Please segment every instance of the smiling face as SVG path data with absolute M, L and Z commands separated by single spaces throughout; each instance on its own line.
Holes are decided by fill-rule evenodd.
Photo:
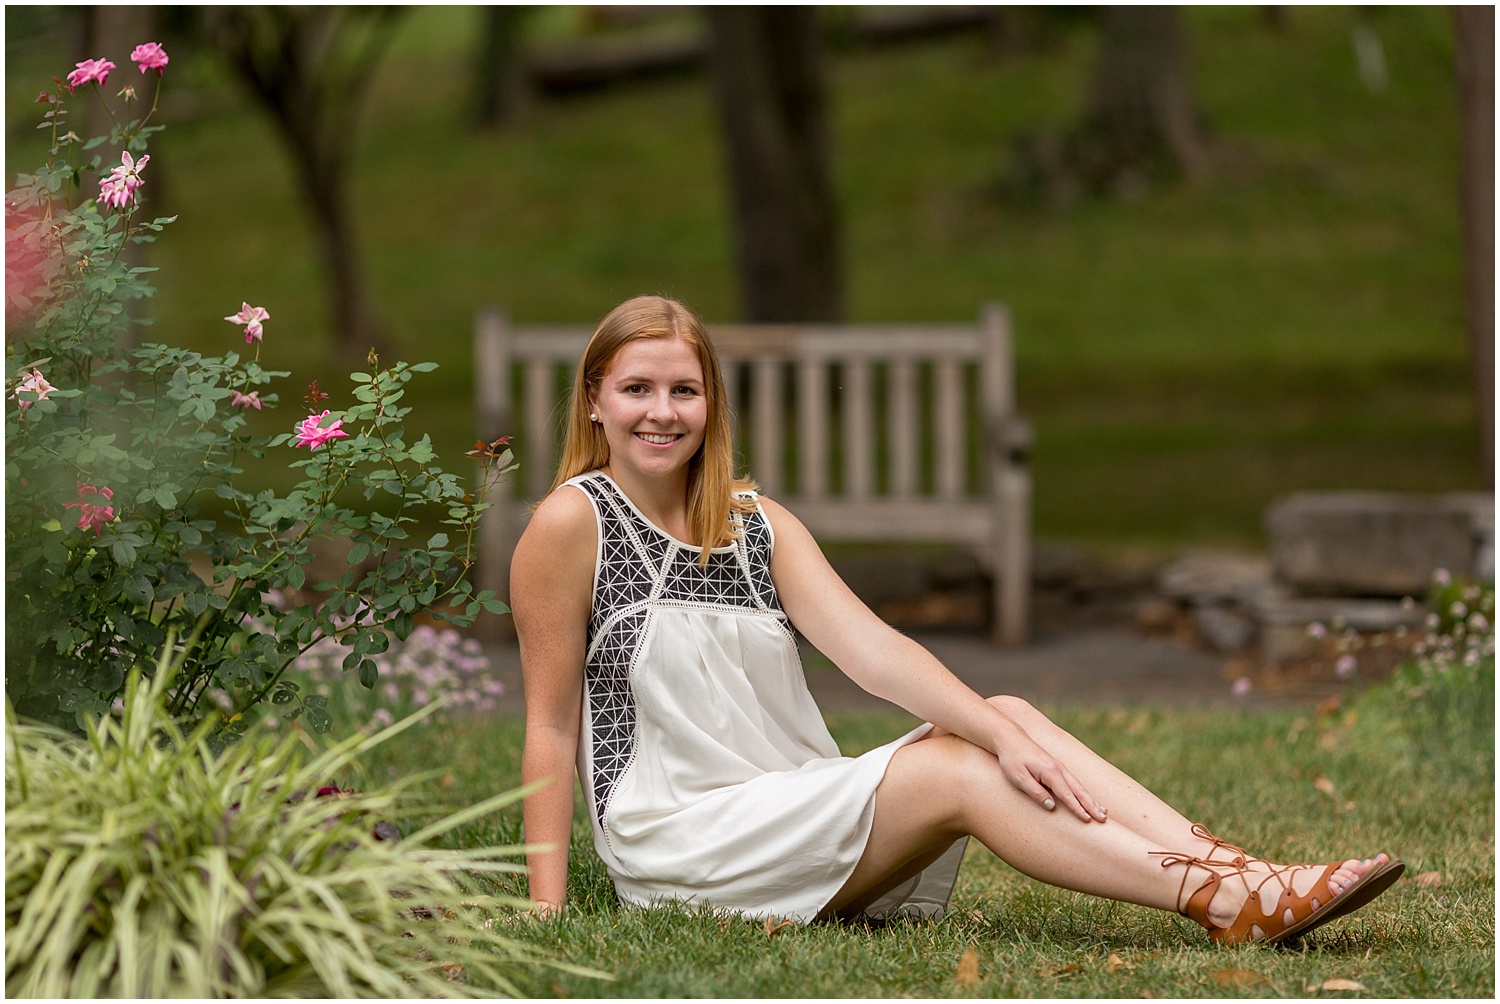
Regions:
M 674 338 L 635 338 L 620 349 L 589 397 L 589 404 L 610 446 L 609 470 L 616 480 L 676 476 L 686 477 L 688 463 L 702 446 L 709 417 L 705 377 L 697 350 L 684 339 Z

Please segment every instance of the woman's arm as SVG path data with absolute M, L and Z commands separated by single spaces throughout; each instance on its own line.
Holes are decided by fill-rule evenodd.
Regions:
M 1045 752 L 1017 724 L 959 680 L 929 652 L 879 619 L 847 586 L 828 563 L 814 539 L 798 519 L 780 505 L 762 497 L 763 507 L 776 534 L 771 572 L 781 605 L 797 629 L 818 649 L 865 690 L 994 753 L 1011 783 L 1045 806 L 1050 798 L 1085 821 L 1105 819 L 1103 810 L 1060 762 Z
M 572 783 L 579 741 L 586 631 L 590 613 L 597 538 L 593 508 L 583 493 L 570 489 L 553 492 L 535 511 L 516 548 L 512 562 L 511 581 L 512 609 L 520 645 L 526 709 L 526 727 L 521 778 L 527 783 L 549 777 L 553 782 L 525 799 L 523 807 L 526 844 L 546 846 L 527 855 L 531 898 L 540 910 L 557 910 L 565 903 L 568 854 L 574 807 Z

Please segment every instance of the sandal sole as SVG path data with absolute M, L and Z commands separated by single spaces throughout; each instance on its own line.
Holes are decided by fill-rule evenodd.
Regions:
M 1369 870 L 1332 901 L 1300 922 L 1265 940 L 1267 944 L 1275 945 L 1298 938 L 1365 905 L 1385 891 L 1398 880 L 1404 871 L 1404 862 L 1395 859 L 1382 866 Z

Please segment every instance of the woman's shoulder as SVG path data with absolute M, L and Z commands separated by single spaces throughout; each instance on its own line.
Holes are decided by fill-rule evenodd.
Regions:
M 577 486 L 565 483 L 552 491 L 535 507 L 522 537 L 562 537 L 573 539 L 586 532 L 591 536 L 596 519 L 592 500 Z

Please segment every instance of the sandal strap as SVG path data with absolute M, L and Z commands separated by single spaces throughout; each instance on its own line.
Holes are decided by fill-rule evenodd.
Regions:
M 1243 857 L 1231 862 L 1215 861 L 1194 855 L 1171 851 L 1154 851 L 1147 854 L 1161 858 L 1161 867 L 1165 869 L 1179 865 L 1186 866 L 1176 899 L 1179 913 L 1208 929 L 1211 934 L 1221 929 L 1208 918 L 1207 910 L 1209 904 L 1224 878 L 1229 874 L 1237 874 L 1248 884 L 1244 877 L 1246 867 Z M 1195 866 L 1207 872 L 1209 877 L 1190 895 L 1184 899 L 1191 871 Z
M 1195 836 L 1211 842 L 1214 846 L 1205 857 L 1211 859 L 1213 854 L 1221 848 L 1233 852 L 1234 856 L 1233 862 L 1241 866 L 1250 860 L 1256 860 L 1241 847 L 1229 843 L 1216 836 L 1202 824 L 1194 822 L 1191 826 L 1191 833 Z
M 1296 893 L 1291 881 L 1291 872 L 1319 869 L 1319 865 L 1290 865 L 1272 869 L 1254 888 L 1234 923 L 1218 932 L 1209 932 L 1215 939 L 1231 944 L 1253 940 L 1276 940 L 1289 930 L 1300 926 L 1309 918 L 1327 908 L 1338 897 L 1329 889 L 1329 880 L 1340 865 L 1334 863 L 1325 865 L 1306 893 Z M 1279 885 L 1272 910 L 1269 914 L 1262 908 L 1265 898 L 1262 894 L 1267 884 L 1274 880 Z M 1254 938 L 1254 930 L 1257 926 L 1261 932 L 1261 938 Z M 1253 903 L 1257 909 L 1250 910 Z

